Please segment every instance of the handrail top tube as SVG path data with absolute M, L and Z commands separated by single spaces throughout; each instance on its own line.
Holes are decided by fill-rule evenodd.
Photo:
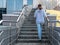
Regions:
M 48 20 L 48 22 L 59 22 L 60 24 L 60 20 Z
M 22 10 L 22 11 L 18 17 L 19 18 L 15 21 L 11 20 L 0 20 L 0 24 L 3 22 L 10 22 L 15 23 L 19 22 L 19 20 L 23 13 L 24 9 L 28 7 L 28 6 L 25 6 Z M 28 5 L 30 6 L 32 5 Z
M 11 26 L 0 26 L 0 31 L 12 29 L 17 29 L 17 27 Z
M 17 20 L 18 23 L 21 16 L 22 14 L 23 16 L 23 13 L 24 9 L 28 7 L 29 6 L 25 6 L 20 14 L 20 15 Z M 28 5 L 31 6 L 33 5 Z

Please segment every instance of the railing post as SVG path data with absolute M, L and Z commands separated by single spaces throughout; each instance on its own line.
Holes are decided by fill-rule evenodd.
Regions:
M 11 43 L 11 26 L 12 26 L 11 22 L 9 23 L 10 29 L 10 43 Z M 10 44 L 8 44 L 10 45 L 12 44 Z

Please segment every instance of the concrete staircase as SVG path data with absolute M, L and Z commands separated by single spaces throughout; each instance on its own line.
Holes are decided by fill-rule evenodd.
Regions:
M 21 28 L 19 36 L 18 34 L 17 44 L 15 45 L 49 45 L 48 30 L 48 28 L 46 31 L 43 25 L 42 36 L 42 40 L 39 40 L 38 38 L 38 34 L 36 25 L 35 20 L 33 16 L 34 16 L 34 12 L 35 10 L 33 8 L 29 16 L 30 17 L 27 17 L 22 27 Z

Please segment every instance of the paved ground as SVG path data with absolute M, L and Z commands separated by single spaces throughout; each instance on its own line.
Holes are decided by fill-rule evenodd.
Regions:
M 18 44 L 14 44 L 17 45 L 50 45 L 46 43 L 16 43 Z

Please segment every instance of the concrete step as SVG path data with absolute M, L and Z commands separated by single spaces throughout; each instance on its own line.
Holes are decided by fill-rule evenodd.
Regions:
M 43 40 L 35 39 L 18 39 L 17 41 L 21 43 L 48 43 L 50 41 L 47 39 L 41 39 Z
M 14 45 L 51 45 L 48 43 L 17 43 Z
M 23 22 L 26 23 L 30 23 L 28 22 L 35 24 L 36 24 L 36 21 L 32 21 L 25 19 L 27 20 Z
M 19 31 L 27 31 L 27 32 L 31 31 L 29 32 L 34 31 L 39 31 L 37 29 L 33 30 L 29 29 L 24 29 L 26 30 L 22 29 Z M 44 29 L 41 31 L 47 31 L 49 30 L 44 30 Z
M 39 32 L 36 30 L 19 30 L 22 32 Z M 48 30 L 42 30 L 42 32 L 48 32 Z
M 23 26 L 20 28 L 37 28 L 37 26 Z M 41 27 L 44 28 L 44 27 L 45 26 Z
M 31 32 L 33 31 L 29 32 L 22 32 L 24 31 L 20 32 L 20 34 L 38 34 L 38 32 Z M 48 32 L 42 32 L 42 34 L 48 34 Z
M 25 33 L 29 34 L 30 33 L 30 34 L 35 33 L 39 33 L 35 31 L 35 32 L 30 31 L 32 32 L 26 32 L 21 31 L 20 33 Z
M 31 19 L 29 20 L 36 20 L 33 15 L 31 18 L 31 15 L 28 19 L 26 18 L 27 20 Z
M 21 30 L 25 30 L 23 29 L 28 30 L 37 30 L 37 27 L 21 27 Z M 44 26 L 42 30 L 45 30 Z M 47 28 L 47 30 L 48 30 L 48 29 Z
M 18 35 L 38 35 L 38 33 L 21 33 Z M 44 33 L 41 34 L 43 35 L 48 35 L 48 32 Z
M 38 26 L 35 24 L 23 24 L 23 26 Z
M 30 18 L 26 18 L 26 20 L 35 20 L 35 18 L 34 18 L 28 17 Z
M 35 22 L 26 22 L 22 25 L 25 26 L 34 26 L 32 27 L 37 26 Z M 41 26 L 46 26 L 46 24 L 45 24 Z
M 30 22 L 32 21 L 37 22 L 33 19 L 34 20 L 27 19 L 26 18 L 27 23 L 29 21 Z
M 37 28 L 37 26 L 24 26 L 20 28 L 28 28 L 26 29 L 31 28 L 29 29 L 33 28 Z
M 18 39 L 38 39 L 38 35 L 20 35 L 19 34 Z M 47 35 L 42 35 L 42 39 L 48 39 L 48 35 L 46 36 Z
M 24 22 L 24 24 L 32 24 L 30 20 L 30 23 L 29 21 L 25 21 L 27 22 Z
M 33 25 L 31 24 L 36 24 L 36 22 L 27 22 L 29 21 L 23 23 L 27 25 L 30 24 Z
M 23 28 L 22 26 L 21 30 L 37 30 L 37 28 Z
M 35 12 L 35 10 L 30 11 L 33 12 Z
M 29 15 L 28 18 L 25 19 L 35 19 L 34 15 Z
M 35 24 L 23 24 L 23 26 L 38 26 Z
M 28 35 L 27 34 L 23 35 L 25 34 L 21 34 L 17 36 L 24 37 L 38 37 L 38 35 L 30 35 L 32 34 Z M 42 35 L 42 37 L 46 37 L 47 36 L 48 38 L 48 35 Z
M 34 13 L 30 13 L 29 17 L 30 15 L 34 16 Z
M 29 18 L 32 19 L 33 18 L 34 20 L 34 15 L 29 15 L 28 18 L 29 16 L 28 20 Z
M 34 19 L 34 14 L 32 13 L 27 17 L 29 18 L 33 17 Z
M 26 28 L 31 27 L 29 28 L 34 27 L 38 27 L 36 26 L 22 26 L 24 27 L 28 27 Z
M 24 22 L 37 22 L 34 20 L 35 21 L 30 21 L 30 19 L 26 19 Z M 35 23 L 35 24 L 36 24 L 37 23 Z

